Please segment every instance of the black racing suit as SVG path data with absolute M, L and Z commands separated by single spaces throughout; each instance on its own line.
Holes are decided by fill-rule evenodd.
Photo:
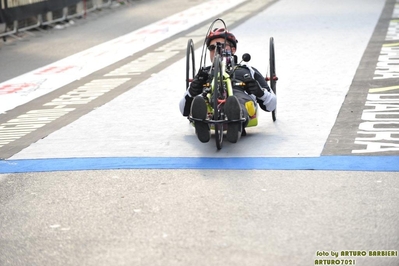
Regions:
M 253 101 L 255 107 L 257 102 L 263 110 L 268 112 L 274 110 L 276 106 L 276 98 L 274 94 L 269 87 L 265 79 L 261 73 L 255 68 L 244 65 L 237 65 L 235 70 L 233 73 L 229 73 L 233 86 L 233 93 L 238 99 L 241 105 L 244 115 L 244 117 L 248 123 L 249 116 L 246 108 L 245 103 L 249 101 Z M 260 98 L 256 98 L 253 94 L 249 95 L 245 90 L 245 87 L 242 85 L 236 85 L 240 83 L 245 83 L 246 76 L 252 78 L 258 81 L 259 85 L 264 89 L 265 95 Z M 180 109 L 183 116 L 188 116 L 190 113 L 191 104 L 193 99 L 187 90 L 180 102 Z M 211 82 L 212 78 L 211 74 L 207 82 Z M 209 71 L 211 67 L 207 67 L 206 70 Z M 246 122 L 244 126 L 247 124 Z

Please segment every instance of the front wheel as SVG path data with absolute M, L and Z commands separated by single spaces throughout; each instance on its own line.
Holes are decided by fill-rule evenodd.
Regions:
M 212 108 L 213 106 L 213 120 L 218 121 L 223 120 L 222 113 L 220 112 L 219 105 L 219 99 L 224 96 L 223 95 L 222 90 L 223 92 L 223 76 L 221 70 L 221 59 L 219 55 L 215 55 L 217 56 L 214 58 L 213 73 L 213 98 L 212 96 L 213 103 Z M 215 132 L 216 146 L 219 151 L 222 147 L 223 137 L 223 123 L 215 123 L 214 128 L 215 128 Z

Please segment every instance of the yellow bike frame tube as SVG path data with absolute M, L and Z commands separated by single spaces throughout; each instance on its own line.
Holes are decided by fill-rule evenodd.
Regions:
M 222 68 L 223 80 L 226 86 L 227 90 L 227 95 L 229 96 L 233 95 L 232 85 L 231 81 L 230 76 L 225 70 L 226 70 L 226 66 L 224 61 L 222 61 Z
M 233 89 L 231 81 L 230 76 L 225 70 L 226 66 L 225 67 L 225 63 L 222 59 L 221 62 L 221 71 L 223 75 L 223 82 L 225 83 L 227 90 L 227 95 L 229 96 L 233 95 Z M 213 77 L 211 84 L 211 91 L 213 94 L 214 88 L 214 79 L 219 77 Z M 207 94 L 208 98 L 211 97 L 211 94 Z

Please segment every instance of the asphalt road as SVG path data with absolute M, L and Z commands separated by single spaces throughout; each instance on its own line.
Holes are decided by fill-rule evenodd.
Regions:
M 109 171 L 91 171 L 2 175 L 0 190 L 1 210 L 1 226 L 0 257 L 1 265 L 314 265 L 314 259 L 333 259 L 330 257 L 316 257 L 316 251 L 367 250 L 397 250 L 399 241 L 397 222 L 397 207 L 399 203 L 397 173 L 302 171 L 152 170 L 113 170 Z M 356 260 L 356 265 L 398 265 L 398 257 L 377 258 L 367 257 L 348 257 Z

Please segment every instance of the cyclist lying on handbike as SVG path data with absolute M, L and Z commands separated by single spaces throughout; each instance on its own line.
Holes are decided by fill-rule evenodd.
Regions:
M 263 75 L 256 69 L 244 64 L 237 64 L 234 70 L 234 75 L 232 76 L 233 92 L 233 96 L 228 97 L 224 107 L 224 111 L 229 121 L 235 121 L 244 118 L 245 122 L 229 122 L 226 137 L 229 142 L 235 143 L 240 139 L 241 135 L 245 135 L 245 127 L 247 126 L 251 116 L 255 114 L 259 105 L 264 111 L 271 112 L 276 108 L 276 96 L 269 87 Z M 207 105 L 202 95 L 205 84 L 211 82 L 212 78 L 210 75 L 211 71 L 211 66 L 199 70 L 180 102 L 180 110 L 183 116 L 190 116 L 195 118 L 194 124 L 196 135 L 201 142 L 205 143 L 210 140 L 210 127 L 209 123 L 199 121 L 207 119 Z M 207 35 L 205 42 L 210 54 L 211 62 L 215 55 L 216 45 L 223 46 L 224 52 L 228 52 L 234 55 L 237 48 L 237 40 L 232 33 L 223 28 L 216 28 Z

